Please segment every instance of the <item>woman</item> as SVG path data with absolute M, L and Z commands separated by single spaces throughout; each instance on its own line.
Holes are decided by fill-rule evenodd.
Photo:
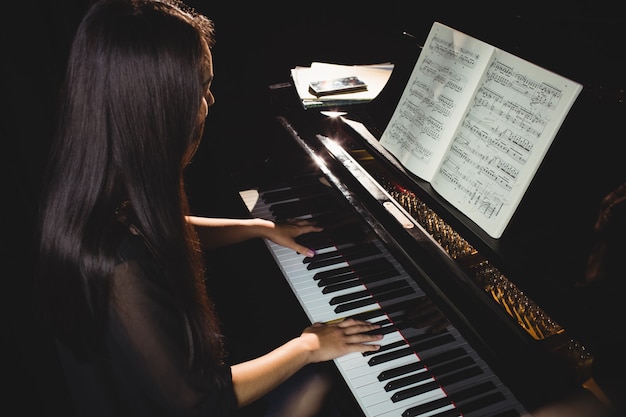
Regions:
M 309 364 L 331 360 L 347 353 L 377 350 L 381 336 L 367 333 L 377 326 L 349 319 L 337 324 L 314 324 L 288 342 L 256 360 L 228 365 L 217 318 L 204 288 L 205 272 L 201 250 L 261 236 L 311 257 L 309 249 L 294 242 L 296 236 L 321 229 L 305 222 L 279 224 L 259 219 L 213 219 L 190 216 L 183 184 L 183 172 L 199 144 L 209 106 L 215 102 L 210 90 L 213 73 L 211 49 L 214 39 L 212 21 L 174 0 L 106 0 L 93 4 L 80 24 L 72 46 L 64 85 L 57 139 L 53 147 L 43 201 L 40 230 L 39 289 L 46 318 L 53 331 L 78 414 L 119 416 L 199 415 L 226 416 L 264 396 Z

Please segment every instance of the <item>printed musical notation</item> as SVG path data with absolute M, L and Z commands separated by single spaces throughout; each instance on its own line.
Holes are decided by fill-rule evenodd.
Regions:
M 566 115 L 582 88 L 579 84 L 551 72 L 522 59 L 439 23 L 435 22 L 396 109 L 380 141 L 400 162 L 417 176 L 431 182 L 433 188 L 494 237 L 500 236 L 522 197 Z

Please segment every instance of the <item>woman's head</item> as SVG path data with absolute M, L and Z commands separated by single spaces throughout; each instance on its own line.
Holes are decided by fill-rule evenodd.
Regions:
M 202 134 L 207 108 L 206 100 L 213 101 L 206 82 L 212 75 L 210 48 L 214 42 L 212 22 L 175 0 L 106 0 L 95 5 L 87 14 L 77 32 L 68 63 L 64 120 L 61 128 L 71 134 L 64 139 L 86 158 L 94 169 L 101 169 L 110 188 L 120 183 L 132 188 L 132 178 L 141 178 L 144 184 L 151 179 L 168 182 L 167 175 L 178 176 L 181 170 L 189 161 L 191 150 L 195 149 Z
M 68 217 L 88 224 L 109 215 L 125 200 L 129 200 L 139 224 L 148 234 L 152 228 L 156 237 L 156 225 L 176 222 L 186 208 L 186 198 L 182 183 L 184 167 L 188 164 L 202 136 L 206 114 L 213 99 L 209 89 L 213 73 L 210 49 L 214 43 L 213 22 L 176 0 L 104 0 L 95 3 L 88 11 L 78 28 L 71 48 L 62 95 L 57 143 L 53 151 L 50 185 L 60 210 L 68 208 L 76 213 Z

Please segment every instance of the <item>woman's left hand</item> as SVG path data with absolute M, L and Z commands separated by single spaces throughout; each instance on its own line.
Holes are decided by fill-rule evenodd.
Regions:
M 294 238 L 307 233 L 323 231 L 323 228 L 316 225 L 312 222 L 308 220 L 296 220 L 290 219 L 283 222 L 276 222 L 274 228 L 268 229 L 266 238 L 279 245 L 292 249 L 308 258 L 314 256 L 314 251 L 307 247 L 298 243 Z

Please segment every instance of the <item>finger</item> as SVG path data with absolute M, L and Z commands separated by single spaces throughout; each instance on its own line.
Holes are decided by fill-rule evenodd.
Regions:
M 297 252 L 298 253 L 305 256 L 306 257 L 310 258 L 314 256 L 315 256 L 315 252 L 311 249 L 307 247 L 300 245 L 296 245 L 295 249 Z
M 352 319 L 347 319 L 338 323 L 337 322 L 337 326 L 343 329 L 345 335 L 350 335 L 361 334 L 375 330 L 380 328 L 382 326 L 366 322 L 356 322 Z
M 284 221 L 285 224 L 297 226 L 302 227 L 310 226 L 312 227 L 319 228 L 319 226 L 317 226 L 316 222 L 308 219 L 297 219 L 289 218 Z
M 341 327 L 348 327 L 360 325 L 375 326 L 375 325 L 369 322 L 362 320 L 355 319 L 350 317 L 348 317 L 337 321 L 337 324 Z
M 372 351 L 380 349 L 381 344 L 375 343 L 383 339 L 383 335 L 371 335 L 360 334 L 347 337 L 346 340 L 348 347 L 353 350 L 360 351 Z

